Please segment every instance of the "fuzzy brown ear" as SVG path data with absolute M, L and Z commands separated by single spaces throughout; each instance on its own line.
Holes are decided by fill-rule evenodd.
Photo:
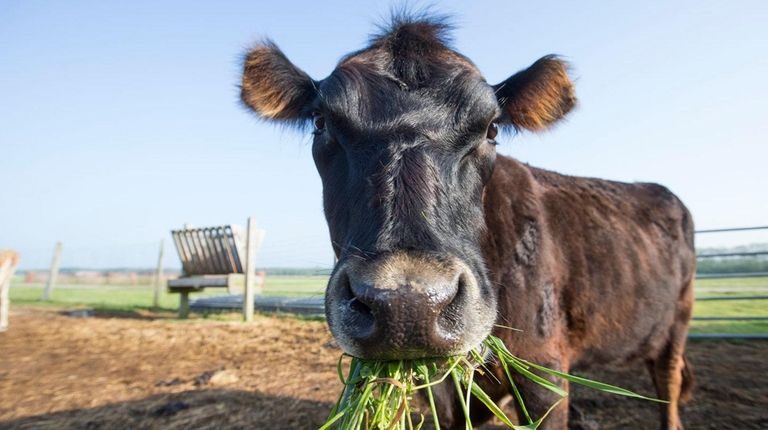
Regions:
M 577 104 L 572 83 L 567 73 L 568 64 L 552 54 L 540 59 L 528 68 L 517 73 L 503 82 L 494 86 L 499 103 L 503 112 L 499 124 L 511 124 L 516 129 L 526 129 L 532 131 L 542 131 L 565 116 Z
M 317 94 L 315 82 L 304 72 L 292 64 L 277 46 L 271 40 L 266 40 L 253 48 L 245 58 L 241 89 L 241 98 L 244 103 L 264 119 L 294 122 L 300 122 L 311 117 L 311 113 L 308 109 Z

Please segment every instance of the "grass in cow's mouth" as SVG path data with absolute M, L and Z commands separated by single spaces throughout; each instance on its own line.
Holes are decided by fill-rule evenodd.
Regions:
M 344 388 L 327 421 L 319 430 L 335 429 L 346 430 L 419 430 L 426 420 L 423 414 L 412 414 L 411 401 L 416 391 L 424 390 L 428 401 L 435 429 L 440 430 L 440 424 L 433 394 L 432 387 L 452 378 L 465 417 L 469 415 L 469 406 L 472 395 L 488 407 L 498 419 L 510 428 L 521 430 L 532 430 L 538 428 L 552 409 L 556 407 L 559 401 L 552 405 L 542 417 L 532 417 L 527 410 L 523 399 L 512 379 L 512 372 L 516 372 L 564 398 L 568 393 L 558 385 L 538 373 L 548 375 L 609 393 L 659 402 L 663 401 L 638 394 L 622 388 L 557 371 L 522 359 L 513 355 L 499 338 L 490 335 L 482 344 L 499 362 L 512 386 L 514 396 L 520 407 L 526 424 L 516 425 L 506 415 L 478 385 L 473 383 L 475 373 L 485 373 L 484 360 L 480 351 L 474 350 L 465 356 L 450 357 L 439 361 L 430 360 L 375 361 L 351 358 L 349 374 L 345 377 L 343 370 L 343 355 L 338 362 L 338 372 Z

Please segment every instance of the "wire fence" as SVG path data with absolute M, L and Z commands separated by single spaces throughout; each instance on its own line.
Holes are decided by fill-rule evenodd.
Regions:
M 696 302 L 700 311 L 693 316 L 694 325 L 708 327 L 706 334 L 699 331 L 691 334 L 691 338 L 725 338 L 768 339 L 768 307 L 754 306 L 754 303 L 768 303 L 768 282 L 761 284 L 759 280 L 768 278 L 768 270 L 746 271 L 710 271 L 697 273 Z M 294 240 L 269 238 L 260 253 L 266 261 L 277 262 L 293 257 L 288 260 L 297 263 L 295 267 L 266 267 L 257 263 L 258 270 L 266 270 L 266 288 L 273 294 L 282 294 L 293 297 L 304 295 L 315 297 L 323 294 L 325 280 L 332 270 L 333 258 L 327 238 L 319 235 L 314 240 L 298 243 Z M 113 255 L 116 251 L 107 247 L 93 248 L 82 248 L 64 245 L 62 272 L 58 275 L 57 284 L 66 287 L 126 286 L 133 287 L 150 287 L 157 282 L 155 269 L 77 269 L 72 267 L 88 267 L 93 264 L 102 264 L 116 261 Z M 697 257 L 701 269 L 708 262 L 726 263 L 736 261 L 764 262 L 768 268 L 768 249 L 725 248 L 710 247 L 699 250 Z M 149 268 L 158 251 L 158 243 L 141 243 L 122 246 L 117 261 L 124 261 L 127 268 L 136 263 Z M 704 242 L 711 237 L 747 233 L 752 237 L 760 237 L 754 233 L 768 233 L 768 226 L 697 230 L 697 243 Z M 49 274 L 47 270 L 22 270 L 15 279 L 14 285 L 41 286 L 47 283 Z M 166 266 L 163 280 L 180 276 L 180 268 L 174 266 L 176 260 L 171 249 L 166 249 Z M 322 260 L 312 256 L 322 255 L 326 249 L 328 258 Z M 735 328 L 747 328 L 739 332 L 733 332 Z M 728 306 L 717 306 L 719 302 Z M 291 277 L 304 279 L 285 279 Z
M 709 339 L 768 339 L 768 330 L 758 332 L 726 332 L 694 333 L 690 334 L 690 338 Z M 708 252 L 697 253 L 697 260 L 704 261 L 711 259 L 756 258 L 768 256 L 768 250 L 760 251 Z M 710 273 L 697 273 L 697 280 L 734 280 L 744 278 L 768 278 L 768 272 L 764 271 L 756 272 L 732 272 Z M 760 315 L 697 315 L 691 318 L 695 321 L 726 321 L 753 322 L 768 321 L 768 317 Z M 696 302 L 759 301 L 768 300 L 768 294 L 748 295 L 741 295 L 728 294 L 716 296 L 696 296 Z M 704 235 L 740 232 L 768 231 L 768 226 L 747 227 L 697 230 L 697 236 Z M 763 292 L 768 293 L 768 285 L 754 286 L 745 289 L 740 289 L 732 287 L 716 290 L 722 292 L 737 292 Z

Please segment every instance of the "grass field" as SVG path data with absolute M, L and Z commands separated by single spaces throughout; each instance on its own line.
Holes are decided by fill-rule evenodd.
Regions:
M 735 278 L 733 279 L 704 279 L 696 281 L 696 298 L 702 298 L 717 296 L 768 296 L 768 278 Z M 768 300 L 730 300 L 726 301 L 696 301 L 694 308 L 694 317 L 735 316 L 749 316 L 768 317 Z M 768 320 L 760 321 L 699 321 L 693 321 L 691 332 L 696 333 L 768 333 Z
M 768 289 L 768 278 L 763 278 L 755 277 L 753 278 L 737 278 L 715 279 L 702 279 L 696 280 L 695 284 L 697 291 L 697 295 L 702 294 L 706 290 L 715 288 L 732 289 Z
M 53 292 L 50 302 L 41 301 L 43 284 L 15 282 L 11 284 L 10 294 L 11 302 L 15 304 L 26 304 L 60 306 L 86 306 L 108 310 L 131 310 L 135 308 L 149 309 L 152 305 L 153 291 L 151 287 L 143 286 L 117 285 L 94 285 L 74 284 L 58 286 Z M 327 281 L 327 277 L 321 276 L 275 276 L 267 278 L 264 290 L 264 295 L 297 296 L 314 296 L 323 294 Z M 163 291 L 160 296 L 159 309 L 164 310 L 174 310 L 178 307 L 179 295 Z M 213 288 L 201 293 L 192 294 L 192 298 L 226 294 L 226 290 Z
M 17 305 L 40 305 L 64 307 L 86 306 L 106 310 L 121 310 L 126 311 L 152 308 L 152 289 L 146 286 L 96 285 L 65 285 L 55 289 L 49 302 L 41 302 L 42 284 L 26 284 L 16 281 L 10 290 L 11 302 Z M 696 297 L 768 295 L 768 279 L 754 278 L 699 280 L 696 285 Z M 323 294 L 327 280 L 326 276 L 273 276 L 267 278 L 264 291 L 264 295 L 301 296 L 317 296 Z M 753 316 L 768 317 L 768 300 L 730 300 L 728 301 L 697 301 L 694 310 L 694 316 Z M 693 321 L 691 331 L 694 333 L 768 333 L 768 321 Z M 162 292 L 160 299 L 160 310 L 174 311 L 178 305 L 178 295 Z M 223 289 L 210 289 L 204 292 L 192 296 L 199 297 L 226 294 Z

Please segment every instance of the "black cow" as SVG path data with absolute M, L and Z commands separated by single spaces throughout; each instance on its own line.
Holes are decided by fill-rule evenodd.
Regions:
M 472 62 L 448 46 L 446 32 L 450 29 L 440 18 L 396 17 L 389 29 L 373 37 L 369 47 L 345 56 L 329 76 L 317 82 L 292 64 L 270 40 L 259 44 L 246 56 L 241 99 L 263 119 L 313 128 L 313 155 L 323 183 L 324 209 L 338 261 L 326 291 L 326 312 L 331 331 L 346 352 L 363 358 L 396 359 L 462 354 L 481 343 L 490 332 L 502 338 L 515 355 L 565 371 L 589 365 L 644 360 L 649 367 L 660 397 L 670 402 L 662 408 L 662 428 L 679 429 L 678 401 L 690 392 L 691 372 L 683 356 L 691 309 L 695 262 L 692 218 L 682 203 L 665 188 L 654 184 L 632 184 L 566 176 L 535 168 L 495 153 L 498 127 L 535 131 L 544 130 L 572 110 L 576 101 L 564 61 L 549 55 L 497 85 L 489 85 Z M 516 381 L 532 413 L 541 415 L 554 400 L 551 393 L 522 378 Z M 463 415 L 451 390 L 438 394 L 442 421 L 449 428 L 464 428 Z M 496 401 L 510 393 L 510 386 L 485 376 L 479 383 Z M 562 403 L 545 422 L 545 428 L 567 428 L 568 406 Z M 475 423 L 489 419 L 490 412 L 479 404 L 471 407 Z M 520 333 L 498 328 L 495 323 L 520 328 Z M 498 380 L 505 381 L 500 369 L 495 369 Z

